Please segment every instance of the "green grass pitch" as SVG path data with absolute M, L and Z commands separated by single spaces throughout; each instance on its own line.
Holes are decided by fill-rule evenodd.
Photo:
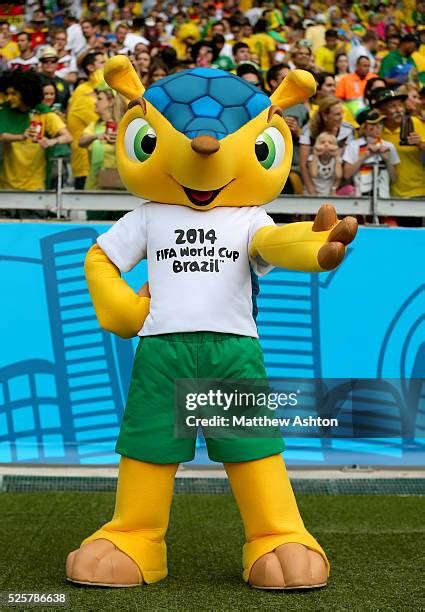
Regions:
M 412 496 L 326 496 L 298 495 L 298 501 L 305 523 L 327 551 L 331 564 L 331 576 L 328 588 L 307 592 L 268 592 L 251 589 L 241 580 L 241 551 L 243 532 L 237 509 L 231 495 L 177 495 L 174 500 L 168 538 L 169 576 L 162 582 L 141 588 L 117 589 L 75 587 L 65 581 L 64 570 L 66 554 L 78 545 L 81 539 L 110 518 L 115 497 L 110 493 L 4 493 L 0 495 L 1 537 L 0 576 L 0 592 L 63 592 L 67 594 L 70 609 L 80 611 L 143 611 L 170 610 L 175 611 L 289 610 L 329 611 L 425 610 L 424 572 L 425 544 L 425 498 Z

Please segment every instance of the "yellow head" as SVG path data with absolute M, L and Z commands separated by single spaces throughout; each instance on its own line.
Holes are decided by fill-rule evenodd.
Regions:
M 138 196 L 161 203 L 185 205 L 200 210 L 206 210 L 219 206 L 244 206 L 261 205 L 273 199 L 280 193 L 290 170 L 292 158 L 292 138 L 282 115 L 282 110 L 306 99 L 315 92 L 315 81 L 310 73 L 298 70 L 290 73 L 270 98 L 237 77 L 217 70 L 199 68 L 178 73 L 160 81 L 145 91 L 128 59 L 122 55 L 109 60 L 105 68 L 105 79 L 109 85 L 130 100 L 129 108 L 120 123 L 117 141 L 117 161 L 121 178 L 130 192 Z

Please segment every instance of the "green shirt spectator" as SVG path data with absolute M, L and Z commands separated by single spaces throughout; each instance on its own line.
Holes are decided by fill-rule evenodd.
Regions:
M 386 80 L 387 84 L 391 86 L 401 84 L 407 81 L 408 71 L 408 66 L 410 65 L 416 69 L 416 65 L 414 59 L 411 57 L 413 52 L 417 49 L 417 38 L 412 34 L 407 34 L 401 38 L 399 49 L 395 49 L 389 52 L 387 56 L 384 57 L 381 63 L 378 75 Z

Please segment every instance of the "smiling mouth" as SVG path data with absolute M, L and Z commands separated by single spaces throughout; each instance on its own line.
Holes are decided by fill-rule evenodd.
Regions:
M 183 187 L 184 191 L 191 202 L 192 203 L 198 206 L 205 206 L 211 203 L 215 199 L 222 189 L 222 188 L 215 190 L 207 191 L 203 191 L 195 190 Z
M 226 185 L 215 190 L 201 191 L 188 188 L 181 185 L 191 203 L 197 206 L 203 207 L 208 205 L 214 201 L 214 200 L 223 189 L 229 185 L 233 181 L 229 181 Z

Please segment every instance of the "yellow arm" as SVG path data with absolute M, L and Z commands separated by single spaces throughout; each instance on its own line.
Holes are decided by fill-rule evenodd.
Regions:
M 288 269 L 309 272 L 324 271 L 318 262 L 318 252 L 327 240 L 330 231 L 316 232 L 312 231 L 313 222 L 298 222 L 279 227 L 273 226 L 264 227 L 256 232 L 251 243 L 250 254 L 254 259 L 258 256 L 268 264 Z
M 254 258 L 259 257 L 268 264 L 293 270 L 309 272 L 319 272 L 333 269 L 339 265 L 345 255 L 345 245 L 349 244 L 355 237 L 357 229 L 357 220 L 352 217 L 347 217 L 339 222 L 332 206 L 324 204 L 319 211 L 314 222 L 301 222 L 289 224 L 285 226 L 268 226 L 261 228 L 255 233 L 250 246 L 250 256 Z
M 96 243 L 90 249 L 86 257 L 84 269 L 91 297 L 99 324 L 102 328 L 125 338 L 135 337 L 143 324 L 149 311 L 150 299 L 146 297 L 140 297 L 133 291 L 121 277 L 118 269 Z

